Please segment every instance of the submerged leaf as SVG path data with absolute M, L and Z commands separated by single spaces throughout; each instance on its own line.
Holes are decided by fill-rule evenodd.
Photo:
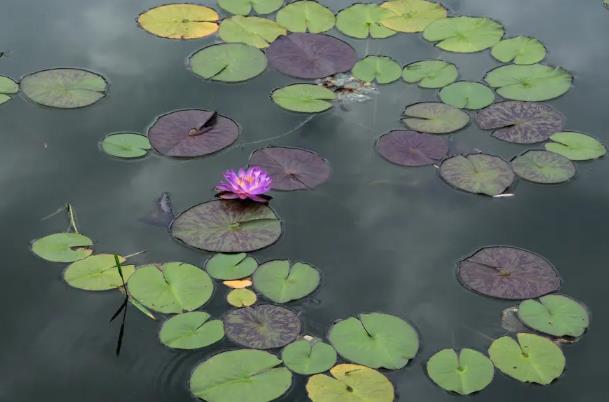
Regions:
M 352 70 L 353 76 L 365 82 L 370 82 L 375 81 L 380 84 L 385 84 L 393 82 L 400 78 L 402 71 L 401 66 L 392 58 L 385 56 L 367 56 L 355 64 Z
M 285 365 L 292 371 L 298 374 L 305 375 L 310 375 L 328 371 L 336 362 L 337 358 L 337 354 L 333 347 L 319 340 L 310 340 L 302 339 L 288 345 L 282 350 L 281 357 Z
M 514 179 L 514 173 L 510 165 L 502 159 L 493 155 L 481 154 L 471 154 L 469 155 L 457 155 L 443 161 L 440 167 L 440 176 L 449 184 L 461 190 L 473 193 L 494 196 L 501 194 L 511 185 Z
M 120 132 L 107 135 L 101 142 L 101 147 L 104 152 L 109 155 L 121 158 L 138 158 L 146 155 L 151 148 L 150 142 L 147 137 L 138 133 L 130 133 Z
M 455 65 L 441 60 L 424 60 L 407 65 L 403 70 L 402 76 L 403 80 L 409 83 L 418 83 L 419 86 L 423 88 L 441 88 L 455 81 L 459 75 Z
M 118 288 L 123 286 L 123 277 L 126 282 L 130 276 L 134 273 L 135 269 L 134 265 L 122 265 L 122 278 L 119 272 L 115 260 L 115 256 L 111 254 L 99 254 L 86 257 L 70 264 L 64 272 L 64 279 L 70 286 L 85 290 L 96 291 L 100 291 Z M 126 260 L 123 256 L 119 260 L 121 264 Z
M 539 150 L 529 150 L 513 159 L 511 163 L 514 172 L 520 177 L 531 182 L 547 184 L 565 182 L 572 178 L 575 174 L 575 165 L 567 158 L 561 155 L 551 152 Z
M 439 19 L 447 18 L 447 9 L 442 5 L 434 2 L 423 0 L 393 0 L 382 3 L 381 7 L 391 11 L 391 16 L 384 17 L 380 22 L 384 26 L 395 31 L 411 33 L 424 31 L 429 24 Z
M 229 292 L 227 296 L 227 302 L 231 305 L 238 308 L 243 307 L 248 307 L 256 303 L 257 299 L 256 293 L 250 290 L 245 288 L 239 289 L 234 289 Z
M 152 8 L 139 15 L 138 20 L 138 24 L 145 30 L 159 37 L 171 39 L 196 39 L 205 37 L 214 34 L 218 29 L 218 24 L 219 16 L 216 11 L 211 8 L 196 4 L 178 3 L 173 4 L 166 4 Z
M 292 264 L 287 260 L 277 260 L 262 264 L 256 271 L 253 276 L 253 283 L 255 289 L 267 298 L 277 303 L 284 303 L 302 298 L 310 294 L 319 286 L 320 280 L 320 274 L 318 270 L 307 264 L 297 262 Z
M 291 32 L 304 32 L 319 33 L 327 31 L 333 28 L 335 24 L 335 17 L 333 12 L 329 9 L 315 1 L 302 0 L 291 3 L 279 10 L 276 16 L 276 21 Z
M 280 36 L 287 33 L 286 29 L 275 22 L 268 19 L 257 17 L 245 17 L 237 15 L 223 20 L 220 26 L 219 34 L 220 38 L 226 42 L 238 42 L 259 48 L 266 48 L 275 40 Z
M 89 256 L 93 253 L 92 247 L 93 243 L 91 239 L 79 233 L 55 233 L 36 240 L 32 244 L 32 251 L 40 257 L 48 261 L 55 262 L 73 262 Z
M 224 336 L 223 322 L 219 320 L 210 320 L 211 316 L 207 313 L 200 311 L 194 311 L 174 316 L 165 322 L 161 328 L 159 336 L 162 343 L 170 348 L 181 349 L 197 349 L 205 347 L 220 341 Z
M 390 10 L 383 8 L 376 4 L 354 4 L 338 12 L 336 19 L 336 28 L 345 35 L 360 39 L 364 39 L 370 37 L 379 39 L 388 37 L 396 34 L 396 32 L 382 25 L 381 21 L 394 15 Z
M 440 387 L 448 391 L 455 392 L 461 395 L 468 395 L 486 388 L 492 381 L 494 374 L 494 367 L 492 362 L 483 354 L 473 349 L 464 348 L 458 353 L 452 349 L 443 349 L 432 356 L 427 363 L 427 372 L 431 379 Z
M 241 82 L 255 77 L 263 73 L 267 65 L 267 60 L 265 54 L 260 50 L 255 47 L 239 43 L 230 43 L 226 44 L 216 44 L 208 46 L 196 52 L 189 57 L 188 63 L 192 72 L 206 79 L 210 79 L 215 81 L 232 82 Z
M 431 102 L 427 103 L 417 103 L 406 107 L 402 120 L 406 126 L 416 131 L 435 134 L 441 134 L 453 132 L 459 130 L 467 125 L 470 119 L 468 114 L 452 106 L 441 103 L 436 103 Z
M 562 95 L 570 89 L 573 77 L 570 73 L 559 67 L 555 67 L 539 64 L 533 64 L 531 65 L 514 65 L 502 66 L 488 72 L 484 79 L 491 87 L 495 88 L 498 94 L 507 99 L 526 101 L 540 101 L 552 99 Z
M 256 14 L 269 14 L 274 12 L 283 6 L 283 0 L 217 0 L 218 6 L 232 14 L 239 15 L 249 15 L 253 8 Z
M 206 269 L 209 275 L 214 279 L 227 280 L 231 280 L 244 278 L 252 274 L 257 269 L 258 265 L 257 261 L 253 258 L 244 253 L 232 254 L 222 254 L 220 253 L 215 255 L 206 262 Z
M 436 46 L 444 50 L 453 52 L 466 53 L 477 52 L 491 47 L 501 40 L 504 33 L 502 25 L 497 22 L 485 17 L 475 17 L 459 16 L 440 19 L 428 25 L 425 29 L 423 36 L 427 41 L 437 42 Z
M 172 204 L 170 196 L 168 192 L 163 192 L 159 198 L 155 201 L 153 209 L 147 214 L 139 219 L 143 222 L 149 224 L 166 228 L 170 225 L 174 218 L 174 213 Z
M 538 40 L 534 38 L 523 36 L 518 36 L 511 38 L 505 39 L 493 46 L 491 53 L 495 58 L 503 63 L 507 63 L 512 62 L 518 65 L 534 64 L 543 60 L 546 54 L 546 50 L 543 44 Z
M 586 308 L 580 303 L 568 297 L 560 295 L 548 295 L 539 298 L 539 301 L 535 300 L 526 300 L 521 303 L 518 308 L 518 317 L 525 325 L 539 332 L 551 335 L 557 337 L 577 337 L 582 336 L 589 324 L 589 317 Z
M 494 92 L 489 88 L 482 84 L 475 82 L 461 81 L 450 84 L 442 89 L 439 94 L 441 100 L 445 103 L 458 108 L 463 108 L 472 110 L 481 109 L 486 107 L 493 103 L 495 96 Z
M 318 374 L 310 377 L 306 385 L 308 395 L 312 402 L 390 402 L 394 401 L 395 395 L 394 389 L 392 384 L 384 375 L 377 371 L 364 366 L 352 364 L 339 364 L 330 370 L 332 377 L 324 374 Z
M 577 132 L 556 132 L 550 136 L 551 142 L 545 144 L 545 148 L 546 150 L 566 157 L 571 160 L 580 161 L 600 158 L 607 153 L 606 147 L 593 137 Z
M 380 155 L 391 162 L 403 166 L 421 166 L 433 164 L 445 158 L 448 153 L 448 141 L 442 137 L 413 131 L 401 130 L 393 130 L 388 133 L 382 135 L 377 141 L 376 148 Z
M 277 89 L 272 92 L 272 100 L 281 107 L 287 110 L 305 113 L 317 113 L 329 109 L 333 106 L 331 101 L 336 99 L 335 93 L 328 89 L 318 85 L 308 84 L 294 84 L 281 88 Z

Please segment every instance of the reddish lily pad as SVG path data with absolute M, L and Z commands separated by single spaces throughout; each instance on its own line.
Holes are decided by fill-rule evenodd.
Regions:
M 511 185 L 515 177 L 514 173 L 509 163 L 498 157 L 492 155 L 482 154 L 471 154 L 469 155 L 457 155 L 443 161 L 440 167 L 440 175 L 446 182 L 459 189 L 473 193 L 494 196 L 501 194 Z
M 315 152 L 303 149 L 283 147 L 266 147 L 255 151 L 251 156 L 249 162 L 249 166 L 257 166 L 265 170 L 272 178 L 271 189 L 287 191 L 312 189 L 326 181 L 330 177 L 331 171 L 328 161 L 320 156 Z
M 182 158 L 195 157 L 211 154 L 224 149 L 235 141 L 239 134 L 239 126 L 229 118 L 212 111 L 197 109 L 188 109 L 167 113 L 157 118 L 148 131 L 148 137 L 153 148 L 158 152 L 167 156 Z
M 405 130 L 393 130 L 379 137 L 376 146 L 377 150 L 382 157 L 393 163 L 403 166 L 421 166 L 433 164 L 445 158 L 448 154 L 448 143 L 445 138 L 428 134 Z
M 564 128 L 565 120 L 564 116 L 549 105 L 543 103 L 514 101 L 506 101 L 494 104 L 482 110 L 476 114 L 475 120 L 480 128 L 486 130 L 495 130 L 492 135 L 497 138 L 508 142 L 524 144 L 536 143 L 545 141 L 554 133 L 560 131 Z
M 536 298 L 560 290 L 561 280 L 558 273 L 551 263 L 541 256 L 529 251 L 509 246 L 489 246 L 478 250 L 472 255 L 459 262 L 457 276 L 462 285 L 468 289 L 481 294 L 502 299 L 518 300 Z
M 511 164 L 514 171 L 518 176 L 526 180 L 536 183 L 548 184 L 559 183 L 567 181 L 574 176 L 576 171 L 574 163 L 564 156 L 547 151 L 539 150 L 529 150 L 513 159 Z

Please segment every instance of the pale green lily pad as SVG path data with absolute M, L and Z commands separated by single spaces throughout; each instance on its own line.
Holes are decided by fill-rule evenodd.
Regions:
M 311 375 L 327 371 L 336 364 L 337 354 L 333 347 L 328 344 L 316 339 L 311 340 L 301 339 L 288 345 L 282 350 L 281 357 L 285 365 L 292 371 L 298 374 L 305 375 Z
M 345 35 L 360 39 L 364 39 L 370 37 L 379 39 L 388 37 L 396 34 L 396 32 L 382 25 L 381 21 L 392 16 L 392 12 L 383 8 L 376 4 L 355 4 L 340 11 L 336 17 L 336 28 Z
M 382 25 L 394 31 L 410 33 L 417 32 L 421 32 L 431 23 L 439 19 L 447 18 L 447 9 L 442 5 L 434 2 L 423 0 L 394 0 L 382 3 L 381 7 L 391 11 L 391 15 L 381 20 Z
M 546 55 L 546 49 L 540 41 L 532 37 L 520 36 L 505 39 L 494 45 L 491 51 L 492 56 L 503 63 L 509 63 L 511 62 L 518 65 L 525 65 L 538 63 L 544 59 Z
M 216 44 L 208 46 L 196 52 L 189 57 L 188 64 L 192 72 L 203 78 L 216 81 L 229 82 L 240 82 L 248 80 L 257 76 L 263 73 L 267 66 L 267 59 L 265 55 L 262 51 L 255 47 L 240 43 L 229 43 L 225 44 Z
M 362 81 L 367 82 L 375 81 L 380 84 L 387 84 L 395 81 L 399 79 L 402 73 L 402 67 L 393 59 L 386 56 L 367 56 L 356 63 L 352 69 L 352 73 L 354 77 Z
M 595 159 L 599 158 L 605 155 L 607 151 L 605 146 L 593 137 L 577 132 L 557 132 L 550 136 L 551 142 L 545 144 L 545 149 L 548 151 L 553 152 L 566 157 L 571 160 L 579 161 Z
M 472 349 L 464 348 L 458 353 L 452 349 L 443 349 L 432 356 L 427 363 L 427 372 L 432 381 L 445 390 L 463 395 L 468 395 L 482 390 L 490 384 L 494 376 L 494 366 L 490 359 L 481 353 Z
M 150 142 L 147 137 L 138 133 L 132 133 L 120 132 L 107 135 L 101 142 L 101 148 L 106 154 L 121 158 L 137 158 L 145 156 L 151 148 Z
M 55 233 L 36 240 L 32 244 L 32 251 L 38 256 L 48 261 L 55 262 L 73 262 L 87 257 L 91 255 L 93 251 L 91 247 L 93 243 L 91 239 L 79 233 Z
M 253 10 L 257 14 L 261 15 L 273 13 L 283 6 L 283 0 L 216 0 L 219 7 L 232 14 L 246 16 Z
M 480 153 L 481 154 L 458 155 L 445 159 L 440 166 L 440 176 L 449 184 L 461 190 L 477 194 L 484 194 L 490 196 L 496 196 L 505 192 L 514 181 L 515 176 L 510 164 L 509 164 L 499 157 Z
M 255 289 L 267 298 L 277 303 L 284 303 L 302 298 L 310 294 L 319 286 L 320 280 L 320 274 L 318 270 L 307 264 L 297 262 L 293 264 L 287 260 L 277 260 L 262 264 L 255 272 L 253 276 L 253 283 Z
M 180 349 L 199 349 L 213 344 L 221 340 L 224 336 L 223 322 L 220 320 L 210 320 L 211 316 L 208 313 L 200 311 L 195 311 L 181 314 L 174 316 L 165 322 L 162 327 L 159 334 L 160 339 L 163 344 L 171 348 Z
M 276 39 L 280 36 L 287 34 L 287 30 L 272 20 L 258 17 L 246 17 L 237 15 L 227 19 L 223 20 L 220 26 L 219 33 L 220 38 L 226 42 L 235 42 L 242 43 L 259 48 L 266 48 Z
M 252 274 L 257 269 L 258 265 L 257 261 L 253 257 L 248 257 L 246 253 L 226 254 L 219 253 L 210 258 L 206 263 L 206 269 L 208 273 L 212 278 L 222 280 L 231 280 L 244 278 Z
M 497 93 L 506 99 L 526 101 L 540 101 L 552 99 L 562 95 L 570 89 L 572 82 L 572 75 L 564 69 L 540 64 L 534 64 L 530 65 L 511 65 L 499 67 L 487 73 L 484 79 L 491 87 L 496 88 Z
M 395 398 L 395 393 L 393 385 L 384 375 L 377 371 L 364 366 L 352 364 L 339 364 L 330 370 L 332 377 L 324 374 L 318 374 L 310 377 L 306 385 L 307 393 L 312 402 L 392 402 Z
M 96 254 L 71 263 L 64 272 L 64 279 L 70 286 L 85 290 L 96 291 L 100 291 L 118 288 L 123 286 L 123 280 L 126 282 L 136 269 L 133 265 L 121 265 L 123 279 L 121 277 L 115 262 L 115 256 L 111 254 Z M 125 257 L 120 257 L 118 261 L 122 264 L 125 260 Z
M 511 164 L 514 171 L 519 177 L 535 183 L 550 184 L 561 183 L 569 180 L 575 175 L 576 171 L 574 163 L 564 156 L 552 152 L 540 150 L 530 150 L 512 159 Z
M 251 306 L 256 303 L 257 299 L 256 293 L 248 289 L 244 288 L 238 288 L 230 291 L 227 296 L 227 301 L 230 305 L 238 308 Z
M 560 295 L 548 295 L 539 298 L 539 301 L 530 299 L 522 302 L 518 308 L 518 318 L 527 326 L 537 331 L 557 337 L 581 337 L 589 325 L 589 318 L 587 309 L 580 303 L 568 297 Z
M 4 103 L 11 99 L 10 95 L 16 94 L 19 90 L 19 85 L 9 77 L 0 76 L 0 104 Z
M 418 103 L 406 107 L 402 120 L 406 126 L 414 130 L 425 133 L 438 134 L 443 134 L 453 132 L 461 129 L 467 125 L 470 119 L 468 114 L 452 106 L 441 103 Z
M 334 27 L 336 19 L 334 13 L 329 9 L 315 1 L 302 0 L 294 2 L 287 5 L 278 12 L 276 16 L 276 21 L 282 26 L 292 32 L 302 32 L 319 33 L 327 31 Z
M 440 19 L 428 25 L 423 34 L 424 39 L 433 42 L 437 42 L 436 46 L 444 50 L 453 52 L 466 53 L 478 52 L 493 46 L 500 41 L 503 36 L 504 32 L 502 25 L 491 19 L 484 17 L 475 17 L 459 16 Z
M 491 89 L 484 85 L 476 82 L 460 81 L 449 85 L 443 88 L 442 89 L 439 94 L 441 101 L 454 107 L 474 110 L 481 109 L 486 107 L 493 103 L 495 96 L 494 92 Z
M 295 84 L 274 90 L 271 96 L 273 101 L 281 107 L 287 110 L 306 113 L 315 113 L 324 111 L 331 108 L 334 105 L 330 102 L 336 99 L 335 93 L 329 89 L 318 85 L 308 84 Z
M 403 80 L 409 83 L 418 83 L 419 86 L 423 88 L 441 88 L 454 82 L 458 76 L 458 72 L 455 65 L 441 60 L 425 60 L 409 64 L 404 67 L 402 75 Z

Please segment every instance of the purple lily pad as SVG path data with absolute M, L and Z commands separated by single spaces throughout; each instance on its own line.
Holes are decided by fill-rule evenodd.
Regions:
M 494 104 L 482 110 L 476 114 L 475 120 L 480 128 L 486 130 L 495 130 L 492 135 L 497 138 L 512 143 L 526 144 L 542 142 L 548 139 L 553 133 L 562 131 L 565 123 L 565 119 L 563 115 L 550 106 L 544 103 L 513 101 L 506 101 Z
M 421 166 L 433 164 L 445 158 L 448 154 L 448 141 L 443 137 L 406 130 L 393 130 L 379 137 L 376 146 L 377 150 L 381 156 L 393 163 L 403 166 Z
M 469 155 L 457 155 L 444 160 L 440 166 L 440 176 L 449 184 L 459 189 L 473 193 L 494 196 L 501 194 L 511 185 L 515 177 L 514 173 L 509 163 L 498 157 L 492 155 L 482 154 L 471 154 Z
M 275 40 L 266 51 L 268 61 L 274 68 L 283 73 L 298 78 L 313 79 L 322 78 L 350 70 L 354 65 L 357 59 L 356 51 L 348 43 L 328 35 L 308 33 L 293 33 Z
M 204 156 L 222 150 L 234 142 L 239 136 L 239 126 L 229 118 L 211 111 L 196 109 L 187 109 L 168 113 L 157 118 L 148 131 L 148 137 L 153 148 L 163 155 L 182 158 Z
M 262 168 L 271 176 L 272 180 L 271 188 L 274 190 L 281 190 L 288 191 L 312 189 L 326 181 L 330 177 L 331 171 L 328 161 L 320 156 L 315 152 L 303 149 L 283 147 L 266 147 L 254 151 L 250 157 L 249 166 L 256 166 Z
M 246 252 L 258 250 L 275 243 L 281 235 L 281 221 L 270 207 L 259 203 L 237 200 L 214 200 L 194 206 L 180 214 L 173 222 L 171 226 L 171 232 L 172 236 L 190 246 L 208 251 L 227 253 L 234 252 Z
M 482 248 L 469 257 L 459 262 L 457 276 L 462 285 L 468 289 L 481 294 L 502 299 L 518 300 L 535 298 L 560 290 L 561 280 L 558 273 L 551 263 L 539 255 L 522 249 L 508 246 L 491 246 Z
M 294 341 L 299 335 L 301 328 L 301 323 L 296 313 L 282 307 L 271 305 L 260 305 L 255 307 L 241 308 L 227 313 L 224 317 L 224 325 L 226 336 L 232 341 L 237 344 L 248 348 L 259 349 L 269 349 L 282 347 Z

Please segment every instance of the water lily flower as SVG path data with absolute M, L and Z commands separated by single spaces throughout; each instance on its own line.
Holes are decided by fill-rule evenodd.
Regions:
M 250 167 L 246 170 L 241 168 L 236 172 L 233 170 L 227 170 L 224 174 L 224 181 L 222 181 L 215 187 L 219 192 L 216 196 L 223 199 L 239 199 L 244 200 L 248 199 L 256 202 L 267 203 L 271 198 L 270 196 L 263 194 L 271 190 L 272 179 L 266 171 L 258 167 Z

